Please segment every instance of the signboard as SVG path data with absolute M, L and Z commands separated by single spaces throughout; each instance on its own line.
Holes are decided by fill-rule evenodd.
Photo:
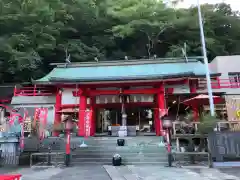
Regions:
M 215 132 L 210 134 L 209 135 L 208 139 L 209 143 L 209 147 L 211 151 L 212 155 L 212 156 L 216 161 L 220 161 L 228 160 L 228 161 L 232 159 L 240 158 L 240 132 Z
M 86 110 L 85 113 L 85 135 L 86 137 L 90 136 L 91 122 L 92 115 L 92 111 L 88 110 Z

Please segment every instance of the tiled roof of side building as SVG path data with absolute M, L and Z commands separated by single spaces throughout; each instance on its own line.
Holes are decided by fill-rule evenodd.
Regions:
M 137 80 L 154 79 L 158 79 L 170 77 L 192 77 L 201 76 L 205 75 L 205 69 L 204 64 L 199 61 L 195 59 L 191 59 L 187 62 L 184 60 L 179 59 L 174 61 L 170 60 L 154 59 L 156 60 L 138 61 L 133 60 L 129 61 L 110 61 L 91 63 L 72 63 L 67 65 L 63 64 L 56 64 L 57 66 L 48 74 L 44 77 L 35 81 L 35 83 L 63 82 L 71 82 L 76 81 L 80 82 L 101 81 L 127 80 Z M 217 73 L 211 72 L 211 76 Z

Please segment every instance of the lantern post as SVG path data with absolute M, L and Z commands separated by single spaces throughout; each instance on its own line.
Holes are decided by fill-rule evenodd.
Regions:
M 172 158 L 171 143 L 171 130 L 173 123 L 172 125 L 172 120 L 166 119 L 164 119 L 163 122 L 163 126 L 166 130 L 166 136 L 167 144 L 168 160 L 168 166 L 171 167 L 172 167 Z
M 71 136 L 70 138 L 71 131 L 73 128 L 73 124 L 72 120 L 68 119 L 65 122 L 65 129 L 66 141 L 66 145 L 65 164 L 67 166 L 69 166 L 70 162 L 71 146 Z

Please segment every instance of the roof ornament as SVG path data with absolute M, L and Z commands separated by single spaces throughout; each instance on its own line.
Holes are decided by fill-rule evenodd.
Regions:
M 186 63 L 188 62 L 187 51 L 187 45 L 185 41 L 184 46 L 184 48 L 181 48 L 182 52 L 183 57 L 184 56 Z
M 97 62 L 99 62 L 98 58 L 96 57 L 93 59 Z
M 68 51 L 66 47 L 65 52 L 65 57 L 66 55 L 65 62 L 66 63 L 65 66 L 66 68 L 68 64 L 71 64 L 70 58 L 71 58 L 70 54 L 68 54 Z

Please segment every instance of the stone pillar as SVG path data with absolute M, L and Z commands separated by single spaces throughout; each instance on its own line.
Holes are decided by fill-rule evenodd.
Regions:
M 62 91 L 59 89 L 58 88 L 56 95 L 55 110 L 54 121 L 54 125 L 56 126 L 60 124 L 61 122 L 61 113 L 58 111 L 61 111 L 62 97 Z M 59 136 L 59 132 L 55 131 L 53 132 L 53 136 Z
M 87 98 L 83 93 L 81 89 L 79 89 L 79 102 L 80 100 L 79 105 L 79 114 L 78 129 L 78 136 L 85 136 L 85 113 L 87 105 Z
M 162 83 L 159 87 L 159 91 L 156 96 L 156 100 L 157 108 L 156 108 L 154 117 L 155 119 L 155 128 L 156 134 L 157 136 L 161 136 L 163 135 L 162 132 L 163 129 L 162 124 L 162 119 L 161 121 L 160 116 L 161 110 L 165 110 L 166 109 L 165 100 L 164 90 L 164 86 Z

